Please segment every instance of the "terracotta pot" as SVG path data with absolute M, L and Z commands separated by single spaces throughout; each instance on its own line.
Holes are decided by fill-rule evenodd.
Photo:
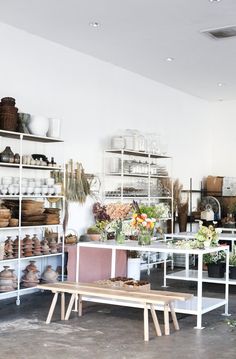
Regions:
M 58 273 L 57 272 L 53 270 L 51 265 L 48 265 L 42 275 L 42 279 L 43 281 L 48 283 L 57 282 L 58 277 Z
M 98 241 L 101 239 L 101 235 L 99 234 L 87 234 L 87 236 L 91 239 L 89 240 Z

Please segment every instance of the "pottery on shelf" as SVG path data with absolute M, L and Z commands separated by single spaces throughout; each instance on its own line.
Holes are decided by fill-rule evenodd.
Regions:
M 25 133 L 29 133 L 29 131 L 28 126 L 31 118 L 30 114 L 26 113 L 20 113 L 18 114 L 19 120 L 19 131 Z
M 48 265 L 42 275 L 42 281 L 46 283 L 50 283 L 57 282 L 58 278 L 58 274 L 57 272 L 53 270 L 51 265 Z
M 49 121 L 46 117 L 38 115 L 32 115 L 28 124 L 28 128 L 31 134 L 39 136 L 46 136 L 47 133 L 49 128 Z
M 14 154 L 11 149 L 10 146 L 6 146 L 5 150 L 0 154 L 0 160 L 1 162 L 10 163 L 14 163 Z
M 59 138 L 60 136 L 60 119 L 54 118 L 49 118 L 49 126 L 47 134 L 48 137 Z

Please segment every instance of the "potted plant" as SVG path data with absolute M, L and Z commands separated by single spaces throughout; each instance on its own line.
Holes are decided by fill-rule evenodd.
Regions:
M 225 269 L 225 252 L 223 251 L 219 251 L 221 252 L 215 252 L 207 254 L 206 253 L 203 257 L 204 264 L 206 264 L 208 268 L 208 277 L 218 278 L 222 278 L 224 277 Z
M 231 253 L 229 257 L 229 278 L 234 279 L 236 279 L 236 253 Z
M 127 271 L 127 277 L 132 278 L 136 280 L 140 280 L 140 264 L 141 260 L 140 256 L 140 252 L 136 251 L 130 251 L 128 252 Z
M 205 226 L 202 225 L 203 221 L 199 221 L 199 229 L 196 235 L 195 236 L 198 247 L 203 249 L 204 248 L 213 247 L 218 245 L 218 231 L 213 225 Z
M 87 233 L 90 239 L 93 240 L 100 240 L 101 238 L 101 231 L 97 226 L 96 224 L 91 226 L 87 229 Z

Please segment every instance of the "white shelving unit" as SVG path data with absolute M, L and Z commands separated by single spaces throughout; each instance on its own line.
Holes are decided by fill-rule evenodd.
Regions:
M 111 149 L 105 151 L 104 176 L 104 200 L 118 200 L 122 202 L 129 200 L 130 201 L 135 200 L 149 205 L 156 203 L 165 202 L 169 204 L 170 210 L 170 216 L 167 218 L 163 218 L 159 221 L 163 224 L 169 220 L 171 221 L 171 227 L 173 232 L 173 188 L 171 189 L 171 193 L 164 194 L 158 190 L 158 181 L 165 179 L 172 179 L 172 157 L 149 153 L 145 152 L 141 152 L 122 149 L 120 150 L 115 150 Z M 136 193 L 132 196 L 125 192 L 125 188 L 131 178 L 135 187 L 139 180 L 144 181 L 139 187 L 140 194 Z M 112 181 L 112 185 L 117 184 L 119 180 L 120 190 L 120 195 L 109 195 L 107 188 L 107 181 Z M 146 262 L 141 262 L 141 270 L 149 270 L 155 265 L 163 263 L 162 259 L 152 262 L 149 255 Z M 111 166 L 109 166 L 109 162 L 115 158 L 119 160 L 119 171 L 111 171 Z M 135 164 L 143 166 L 146 173 L 142 173 L 142 168 L 132 168 L 132 164 L 131 164 L 129 173 L 125 164 L 127 161 L 131 161 L 133 158 L 133 164 Z M 173 264 L 173 258 L 169 260 Z M 110 192 L 115 194 L 116 190 Z M 153 182 L 155 183 L 155 187 L 152 186 Z
M 41 142 L 45 146 L 50 143 L 51 144 L 63 143 L 63 139 L 38 136 L 15 132 L 0 130 L 0 138 L 13 139 L 19 146 L 20 162 L 19 164 L 5 163 L 0 162 L 0 168 L 6 168 L 5 171 L 14 171 L 14 176 L 18 176 L 20 180 L 20 191 L 19 195 L 0 195 L 0 199 L 11 199 L 19 201 L 19 227 L 8 227 L 0 228 L 1 241 L 6 241 L 6 235 L 19 236 L 19 249 L 20 247 L 20 240 L 24 238 L 25 234 L 29 233 L 39 232 L 43 238 L 45 229 L 49 228 L 58 233 L 58 239 L 62 237 L 62 251 L 59 253 L 27 257 L 20 257 L 20 249 L 18 258 L 0 260 L 0 270 L 2 270 L 3 266 L 8 265 L 16 270 L 18 285 L 16 290 L 7 292 L 0 293 L 0 299 L 12 297 L 16 297 L 16 304 L 20 305 L 20 296 L 24 294 L 36 291 L 37 289 L 33 287 L 27 288 L 21 288 L 21 278 L 23 274 L 22 271 L 30 260 L 35 260 L 41 275 L 47 264 L 51 264 L 55 270 L 59 263 L 62 267 L 62 281 L 64 274 L 64 236 L 62 224 L 50 225 L 24 226 L 21 225 L 21 205 L 23 199 L 41 199 L 45 201 L 49 198 L 57 198 L 61 203 L 61 223 L 64 216 L 64 204 L 65 200 L 63 195 L 26 195 L 21 193 L 21 183 L 23 176 L 27 177 L 27 173 L 33 170 L 37 171 L 43 171 L 46 173 L 53 170 L 64 171 L 64 160 L 61 166 L 51 167 L 53 166 L 46 166 L 26 165 L 22 164 L 22 156 L 24 153 L 24 146 L 29 140 L 32 146 L 33 141 L 38 151 Z M 5 175 L 3 169 L 1 171 L 1 178 Z
M 229 271 L 228 267 L 229 259 L 229 247 L 225 246 L 203 249 L 204 250 L 196 249 L 184 249 L 176 248 L 167 244 L 165 241 L 160 241 L 147 246 L 140 246 L 134 241 L 127 241 L 123 244 L 118 244 L 114 241 L 110 240 L 106 242 L 79 242 L 77 245 L 77 252 L 76 281 L 78 282 L 80 278 L 79 267 L 80 248 L 85 247 L 89 248 L 112 249 L 111 267 L 111 277 L 115 277 L 116 273 L 116 251 L 119 250 L 133 251 L 134 250 L 138 251 L 166 253 L 176 253 L 183 254 L 187 257 L 191 254 L 198 255 L 198 269 L 194 276 L 193 276 L 187 265 L 185 275 L 181 274 L 167 274 L 166 269 L 166 261 L 164 264 L 164 286 L 166 286 L 166 280 L 169 279 L 192 280 L 193 277 L 197 284 L 197 293 L 191 300 L 184 302 L 175 301 L 174 307 L 177 313 L 183 313 L 195 315 L 197 318 L 196 329 L 202 329 L 202 315 L 213 310 L 224 306 L 225 310 L 224 314 L 228 315 L 229 283 Z M 215 279 L 208 278 L 202 273 L 203 255 L 214 252 L 223 250 L 226 254 L 226 271 L 225 280 L 221 280 L 225 287 L 224 298 L 211 298 L 203 296 L 203 282 L 211 282 Z M 112 301 L 104 299 L 103 303 L 108 303 L 112 304 Z M 163 308 L 157 306 L 157 309 L 163 310 Z M 88 299 L 84 298 L 82 299 L 86 300 Z
M 115 150 L 111 149 L 109 150 L 105 150 L 104 177 L 104 198 L 109 200 L 116 199 L 123 201 L 127 199 L 131 199 L 138 200 L 138 199 L 145 200 L 149 205 L 153 201 L 167 200 L 171 201 L 171 207 L 173 207 L 173 197 L 171 192 L 168 196 L 158 192 L 157 184 L 155 194 L 151 184 L 151 180 L 156 180 L 156 184 L 158 180 L 172 178 L 172 157 L 148 153 L 121 149 L 122 150 Z M 125 190 L 127 180 L 134 178 L 134 185 L 138 186 L 136 182 L 140 179 L 146 180 L 140 188 L 134 188 L 133 194 Z M 108 191 L 106 182 L 108 177 L 112 177 L 112 185 L 118 179 L 120 187 L 120 190 Z M 114 171 L 110 169 L 107 160 L 114 160 L 115 157 L 119 162 L 119 171 Z M 137 164 L 136 168 L 131 164 L 129 169 L 126 164 L 129 160 L 131 163 L 133 158 L 133 165 Z M 163 176 L 162 172 L 169 172 Z M 157 173 L 153 174 L 153 170 Z M 168 169 L 164 168 L 168 166 Z

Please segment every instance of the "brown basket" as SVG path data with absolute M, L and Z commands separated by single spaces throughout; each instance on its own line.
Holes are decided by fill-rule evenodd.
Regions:
M 72 232 L 74 233 L 70 233 L 65 236 L 65 244 L 76 244 L 78 240 L 78 236 L 76 231 L 73 229 L 68 229 L 67 232 Z
M 5 97 L 1 99 L 1 104 L 5 104 L 13 106 L 15 105 L 15 99 L 12 97 Z
M 0 128 L 3 130 L 12 131 L 16 131 L 17 129 L 17 116 L 16 114 L 12 115 L 8 114 L 1 114 L 0 117 Z

